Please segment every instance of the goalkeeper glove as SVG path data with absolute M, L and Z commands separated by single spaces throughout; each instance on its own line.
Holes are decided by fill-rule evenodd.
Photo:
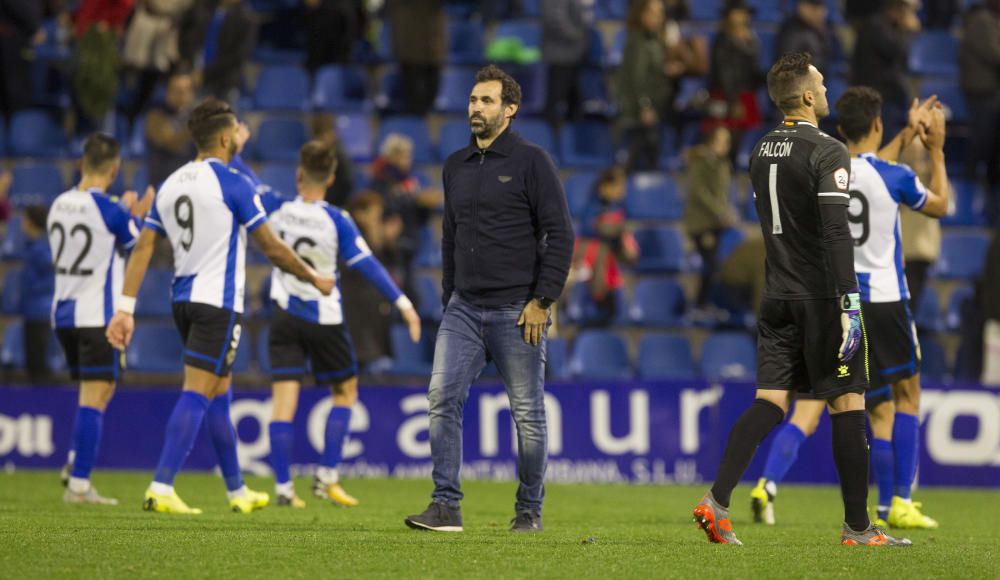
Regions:
M 842 361 L 847 362 L 855 355 L 862 341 L 862 329 L 860 298 L 857 288 L 845 294 L 841 299 L 842 312 L 841 316 L 842 334 L 842 342 L 839 349 L 838 358 Z

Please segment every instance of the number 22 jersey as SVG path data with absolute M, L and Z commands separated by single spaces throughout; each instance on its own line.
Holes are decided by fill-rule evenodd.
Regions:
M 247 234 L 266 222 L 266 216 L 255 193 L 255 188 L 246 177 L 216 158 L 189 162 L 169 176 L 160 189 L 144 226 L 168 238 L 173 249 L 175 271 L 172 286 L 173 302 L 194 302 L 243 313 L 244 306 L 245 269 Z

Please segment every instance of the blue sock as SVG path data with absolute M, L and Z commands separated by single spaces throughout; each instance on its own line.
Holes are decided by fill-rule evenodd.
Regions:
M 763 475 L 764 479 L 780 483 L 796 460 L 800 446 L 807 437 L 794 423 L 788 422 L 781 427 L 776 434 L 768 455 Z
M 883 439 L 873 438 L 871 442 L 871 455 L 875 477 L 879 494 L 878 502 L 879 516 L 885 519 L 893 497 L 893 485 L 894 455 L 892 442 Z M 883 508 L 886 513 L 882 514 Z
M 919 420 L 917 416 L 896 412 L 894 416 L 893 437 L 893 442 L 895 457 L 895 495 L 905 499 L 910 499 L 912 487 L 916 474 L 919 451 Z
M 244 487 L 244 482 L 239 463 L 237 451 L 237 439 L 234 427 L 231 420 L 230 409 L 232 397 L 231 387 L 224 395 L 216 397 L 208 407 L 207 420 L 210 435 L 225 482 L 228 491 L 234 491 Z
M 272 421 L 269 426 L 270 445 L 271 449 L 270 457 L 273 470 L 275 474 L 276 483 L 283 484 L 290 481 L 290 460 L 293 444 L 293 426 L 291 422 L 279 421 Z
M 183 391 L 175 406 L 167 424 L 164 444 L 153 481 L 172 486 L 177 473 L 182 466 L 192 448 L 209 405 L 208 399 L 201 394 L 191 391 Z
M 325 433 L 325 445 L 321 460 L 321 466 L 329 468 L 336 468 L 341 460 L 343 443 L 347 435 L 351 414 L 351 408 L 334 406 L 331 410 L 327 421 Z
M 95 408 L 80 406 L 77 411 L 74 425 L 73 438 L 73 446 L 75 453 L 73 465 L 71 473 L 72 477 L 83 479 L 89 479 L 92 470 L 96 459 L 101 437 L 103 418 L 103 413 Z

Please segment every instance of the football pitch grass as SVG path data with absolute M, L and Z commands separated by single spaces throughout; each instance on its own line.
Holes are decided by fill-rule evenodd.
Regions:
M 297 489 L 308 505 L 303 511 L 272 506 L 248 516 L 228 512 L 222 480 L 212 475 L 182 474 L 177 481 L 178 492 L 191 505 L 205 509 L 201 516 L 169 516 L 141 511 L 142 495 L 151 474 L 132 472 L 98 472 L 94 482 L 103 494 L 119 498 L 121 506 L 109 507 L 63 505 L 57 473 L 43 470 L 0 474 L 0 578 L 101 577 L 231 577 L 235 578 L 338 577 L 520 577 L 524 578 L 735 577 L 996 578 L 1000 572 L 997 553 L 1000 548 L 1000 493 L 993 491 L 926 489 L 917 494 L 929 514 L 941 521 L 940 530 L 907 532 L 915 545 L 910 548 L 850 548 L 838 546 L 841 503 L 837 487 L 783 486 L 776 504 L 777 527 L 751 524 L 747 485 L 736 489 L 732 517 L 743 547 L 710 545 L 691 521 L 691 512 L 705 486 L 548 485 L 542 534 L 514 534 L 508 531 L 515 487 L 514 483 L 465 482 L 464 534 L 418 532 L 404 527 L 403 517 L 423 510 L 428 501 L 430 482 L 403 480 L 355 480 L 344 484 L 363 504 L 353 509 L 337 508 L 309 495 L 309 480 L 297 480 Z M 272 492 L 271 481 L 250 477 L 247 484 L 256 489 Z

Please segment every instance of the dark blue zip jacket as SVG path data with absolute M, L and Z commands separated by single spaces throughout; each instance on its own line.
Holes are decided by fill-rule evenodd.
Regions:
M 445 201 L 442 243 L 443 267 L 443 299 L 445 306 L 455 290 L 464 298 L 477 305 L 494 306 L 538 297 L 558 299 L 566 281 L 573 251 L 574 235 L 564 190 L 552 160 L 546 152 L 508 129 L 485 150 L 480 150 L 472 137 L 469 145 L 448 157 L 443 170 Z

